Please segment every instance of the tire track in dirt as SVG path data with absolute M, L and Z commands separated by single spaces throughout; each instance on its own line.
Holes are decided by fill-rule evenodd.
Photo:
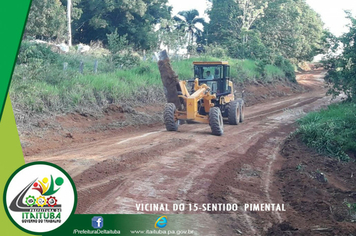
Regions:
M 177 196 L 176 196 L 170 200 L 175 200 L 184 199 L 186 192 L 194 181 L 196 176 L 199 176 L 200 174 L 211 166 L 216 164 L 213 160 L 204 157 L 203 151 L 185 151 L 188 150 L 195 150 L 198 145 L 198 147 L 204 144 L 207 141 L 203 139 L 195 139 L 195 141 L 188 145 L 179 148 L 160 156 L 153 160 L 151 160 L 149 166 L 153 167 L 163 164 L 165 165 L 165 169 L 160 171 L 161 177 L 165 179 L 170 179 L 170 186 L 176 186 Z M 151 188 L 151 196 L 147 196 L 144 192 L 133 194 L 126 194 L 131 191 L 128 189 L 141 189 L 136 183 L 140 185 L 150 186 L 153 183 L 157 183 L 157 176 L 142 176 L 148 173 L 141 174 L 139 170 L 133 172 L 127 173 L 130 177 L 131 181 L 124 184 L 118 189 L 114 189 L 110 194 L 112 196 L 122 196 L 126 195 L 125 200 L 125 206 L 117 206 L 120 210 L 126 213 L 137 213 L 135 206 L 135 199 L 141 199 L 145 198 L 145 203 L 166 202 L 167 200 L 167 196 L 160 193 L 159 188 Z M 106 209 L 113 211 L 115 204 L 115 199 L 113 198 L 103 203 L 98 204 L 84 213 L 89 213 L 93 210 Z M 169 177 L 168 175 L 174 175 L 178 177 L 176 181 Z M 186 170 L 180 169 L 183 161 L 185 164 Z M 206 130 L 206 128 L 194 129 L 199 132 Z M 181 153 L 187 153 L 188 155 L 181 157 Z M 120 175 L 124 177 L 126 172 L 121 172 Z M 224 154 L 215 155 L 218 158 Z M 218 149 L 212 153 L 219 153 Z M 234 147 L 235 149 L 239 147 Z
M 273 174 L 272 169 L 271 171 L 273 165 L 276 160 L 281 146 L 279 144 L 274 150 L 271 156 L 271 160 L 268 164 L 267 172 L 267 176 L 264 183 L 265 189 L 264 189 L 267 201 L 267 203 L 271 203 L 270 204 L 274 203 L 271 198 L 270 193 L 270 184 L 273 177 L 272 176 Z M 277 211 L 271 213 L 276 214 L 277 218 L 280 224 L 282 222 L 282 218 L 279 212 Z M 280 139 L 276 142 L 282 142 L 282 140 Z
M 280 114 L 276 114 L 263 120 L 267 127 L 276 124 L 278 125 L 269 131 L 266 135 L 259 139 L 257 143 L 253 144 L 249 148 L 245 153 L 232 152 L 228 154 L 235 157 L 227 162 L 220 168 L 209 189 L 209 196 L 210 202 L 237 202 L 242 206 L 246 203 L 271 203 L 282 204 L 283 200 L 275 186 L 271 185 L 273 181 L 275 171 L 279 169 L 281 165 L 282 159 L 279 153 L 283 141 L 294 128 L 293 122 L 304 113 L 295 112 L 289 110 Z M 236 219 L 230 218 L 230 225 L 235 225 L 234 227 L 240 229 L 245 235 L 260 235 L 270 227 L 272 222 L 280 223 L 285 217 L 284 213 L 274 212 L 265 213 L 261 212 L 251 212 L 240 209 L 236 217 L 240 223 L 236 223 Z M 300 109 L 307 111 L 317 109 L 330 102 L 330 98 L 324 98 L 316 100 L 312 103 L 304 104 Z
M 173 138 L 166 143 L 159 143 L 148 149 L 126 153 L 109 158 L 95 164 L 73 179 L 78 189 L 78 204 L 76 212 L 79 213 L 83 213 L 93 208 L 95 209 L 95 205 L 98 201 L 102 206 L 109 202 L 102 196 L 111 196 L 111 192 L 117 188 L 117 186 L 122 186 L 125 179 L 125 173 L 129 172 L 130 175 L 134 170 L 139 168 L 145 163 L 153 161 L 156 157 L 164 154 L 177 145 L 184 146 L 191 142 L 191 140 L 177 140 Z M 109 179 L 110 182 L 105 184 Z

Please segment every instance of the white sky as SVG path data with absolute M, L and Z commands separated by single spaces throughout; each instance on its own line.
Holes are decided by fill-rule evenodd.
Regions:
M 324 28 L 327 28 L 334 34 L 338 36 L 347 31 L 345 25 L 349 23 L 345 17 L 344 10 L 351 10 L 354 16 L 356 15 L 356 0 L 306 0 L 309 5 L 320 15 L 325 24 Z M 173 6 L 173 13 L 174 15 L 181 11 L 194 9 L 198 10 L 202 17 L 207 6 L 207 0 L 169 0 L 169 4 Z
M 175 15 L 180 11 L 184 11 L 194 9 L 198 10 L 200 14 L 200 16 L 204 16 L 205 14 L 205 10 L 207 9 L 208 5 L 208 1 L 206 0 L 169 0 L 169 5 L 173 6 L 173 15 Z
M 345 15 L 344 10 L 350 10 L 355 17 L 356 13 L 356 0 L 306 0 L 309 5 L 320 15 L 325 25 L 324 27 L 329 29 L 332 33 L 338 36 L 348 31 L 347 27 L 345 27 L 349 22 L 349 20 L 345 18 L 346 14 Z

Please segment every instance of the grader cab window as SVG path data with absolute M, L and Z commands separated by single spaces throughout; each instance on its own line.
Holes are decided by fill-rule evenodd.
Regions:
M 194 67 L 195 77 L 195 78 L 204 79 L 218 79 L 223 78 L 223 67 L 221 66 L 203 66 L 199 65 Z
M 222 63 L 209 63 L 209 62 L 205 64 L 201 63 L 198 63 L 194 64 L 194 78 L 198 78 L 200 83 L 204 83 L 208 85 L 213 93 L 221 94 L 230 92 L 229 89 L 228 82 L 230 78 L 230 66 Z

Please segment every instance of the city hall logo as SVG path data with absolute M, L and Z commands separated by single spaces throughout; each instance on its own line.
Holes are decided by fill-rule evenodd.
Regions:
M 53 164 L 45 162 L 35 162 L 26 165 L 18 169 L 9 179 L 6 185 L 4 193 L 4 203 L 7 214 L 11 221 L 18 227 L 26 232 L 35 233 L 42 233 L 51 231 L 57 228 L 63 224 L 75 210 L 76 202 L 76 191 L 73 182 L 68 174 L 61 168 Z

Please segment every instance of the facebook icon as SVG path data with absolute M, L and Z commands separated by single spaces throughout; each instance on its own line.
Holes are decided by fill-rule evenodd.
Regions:
M 103 226 L 103 218 L 100 216 L 94 216 L 92 219 L 92 227 L 96 229 L 101 229 Z

